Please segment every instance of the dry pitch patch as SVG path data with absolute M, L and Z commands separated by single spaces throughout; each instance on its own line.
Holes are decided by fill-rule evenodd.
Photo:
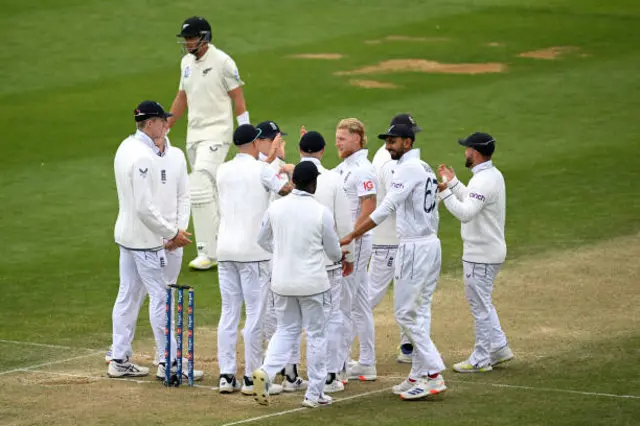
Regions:
M 623 335 L 640 327 L 640 316 L 630 315 L 640 303 L 640 288 L 636 285 L 640 272 L 640 263 L 627 260 L 640 257 L 640 235 L 634 235 L 575 250 L 509 262 L 496 283 L 495 300 L 503 325 L 517 358 L 513 363 L 525 363 L 580 347 L 586 342 Z M 196 367 L 205 369 L 206 377 L 196 388 L 166 389 L 151 376 L 138 381 L 107 379 L 102 353 L 70 362 L 54 364 L 29 371 L 0 375 L 3 391 L 0 395 L 0 424 L 162 424 L 220 424 L 299 408 L 302 394 L 275 396 L 271 407 L 258 407 L 252 398 L 240 395 L 222 396 L 212 389 L 217 385 L 217 365 L 215 361 L 215 329 L 200 327 L 196 335 Z M 473 343 L 472 321 L 464 297 L 461 276 L 443 276 L 434 298 L 432 336 L 448 366 L 466 357 Z M 378 382 L 350 383 L 347 391 L 335 398 L 354 397 L 372 391 L 387 394 L 388 388 L 408 373 L 409 366 L 395 363 L 399 333 L 393 317 L 392 301 L 389 294 L 375 312 L 377 337 Z M 137 362 L 151 366 L 152 342 L 136 342 Z M 456 379 L 465 379 L 448 370 L 444 377 L 450 380 L 450 393 L 469 391 L 462 382 L 456 384 Z M 87 352 L 60 351 L 52 361 L 73 357 Z M 388 403 L 403 404 L 389 393 Z M 332 410 L 349 409 L 338 403 Z M 482 378 L 490 381 L 491 374 Z

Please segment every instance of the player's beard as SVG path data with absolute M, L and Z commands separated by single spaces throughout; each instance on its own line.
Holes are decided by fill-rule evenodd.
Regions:
M 470 168 L 472 168 L 473 164 L 473 159 L 470 157 L 466 157 L 465 166 L 465 167 Z

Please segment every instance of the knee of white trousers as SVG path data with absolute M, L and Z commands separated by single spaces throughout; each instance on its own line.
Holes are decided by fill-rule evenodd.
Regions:
M 215 191 L 213 178 L 210 173 L 204 170 L 194 170 L 189 176 L 189 184 L 191 203 L 195 205 L 212 203 L 214 201 Z

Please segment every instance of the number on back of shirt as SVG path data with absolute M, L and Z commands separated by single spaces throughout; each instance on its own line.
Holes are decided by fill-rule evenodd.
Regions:
M 425 184 L 424 207 L 424 211 L 427 213 L 431 213 L 435 209 L 436 205 L 436 200 L 438 189 L 438 185 L 437 178 L 433 175 L 428 177 Z

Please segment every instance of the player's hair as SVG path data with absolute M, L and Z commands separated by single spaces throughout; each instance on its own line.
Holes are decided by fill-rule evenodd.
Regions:
M 345 129 L 351 134 L 356 134 L 360 136 L 360 143 L 362 148 L 366 147 L 367 143 L 367 139 L 365 131 L 365 127 L 363 123 L 359 120 L 355 118 L 345 118 L 340 121 L 337 126 L 337 129 Z
M 146 124 L 148 120 L 142 120 L 144 121 L 136 122 L 136 126 L 137 130 L 142 131 L 146 125 Z

